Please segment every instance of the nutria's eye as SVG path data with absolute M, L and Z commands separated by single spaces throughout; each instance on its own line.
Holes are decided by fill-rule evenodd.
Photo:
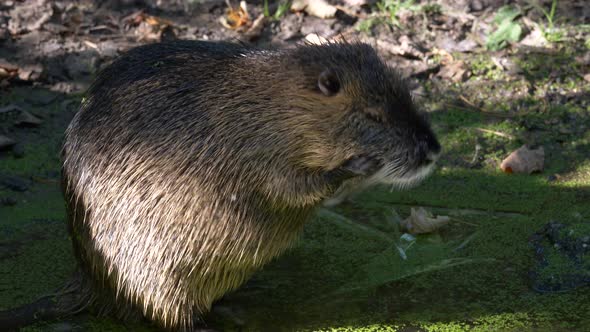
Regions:
M 319 75 L 318 82 L 318 86 L 322 92 L 327 96 L 332 96 L 339 92 L 340 88 L 340 83 L 334 72 L 330 69 L 326 69 Z

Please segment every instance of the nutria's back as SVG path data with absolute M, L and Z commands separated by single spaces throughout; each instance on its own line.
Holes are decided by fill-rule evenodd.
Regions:
M 208 311 L 213 301 L 243 283 L 255 270 L 287 248 L 295 239 L 315 208 L 332 195 L 347 180 L 404 185 L 418 181 L 430 172 L 440 148 L 427 122 L 415 108 L 410 95 L 398 75 L 384 65 L 370 46 L 362 44 L 307 45 L 288 50 L 261 50 L 230 43 L 178 41 L 170 43 L 142 46 L 128 52 L 100 74 L 67 131 L 63 152 L 64 191 L 67 200 L 74 245 L 85 274 L 95 283 L 94 292 L 117 297 L 116 311 L 139 308 L 145 316 L 167 327 L 180 328 L 190 327 L 194 316 Z

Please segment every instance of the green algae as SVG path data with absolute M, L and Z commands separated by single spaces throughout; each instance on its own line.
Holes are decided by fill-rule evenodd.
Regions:
M 15 206 L 1 208 L 0 215 L 0 283 L 6 286 L 7 291 L 0 292 L 0 309 L 6 309 L 31 302 L 44 294 L 50 293 L 62 285 L 75 267 L 70 240 L 67 234 L 64 219 L 64 205 L 61 194 L 57 188 L 49 188 L 45 190 L 22 195 Z
M 306 228 L 299 244 L 294 248 L 258 273 L 246 287 L 228 295 L 226 300 L 239 308 L 247 320 L 246 331 L 282 330 L 369 331 L 396 331 L 408 326 L 425 331 L 489 331 L 532 330 L 536 327 L 566 327 L 573 331 L 581 331 L 590 321 L 586 314 L 590 309 L 590 290 L 586 288 L 558 295 L 541 295 L 530 291 L 526 274 L 533 264 L 532 252 L 528 242 L 529 236 L 552 218 L 571 221 L 573 211 L 586 217 L 590 214 L 587 204 L 588 183 L 579 181 L 572 188 L 570 182 L 548 183 L 543 176 L 506 175 L 490 169 L 466 170 L 445 164 L 419 188 L 401 192 L 377 189 L 360 194 L 353 201 L 318 215 Z M 26 239 L 39 228 L 48 229 L 43 240 L 26 243 L 16 256 L 0 261 L 2 283 L 12 286 L 1 298 L 2 308 L 25 303 L 60 286 L 74 266 L 65 229 L 63 203 L 57 185 L 35 184 L 31 192 L 21 194 L 15 207 L 1 207 L 2 228 L 11 239 Z M 399 234 L 391 222 L 392 208 L 403 217 L 408 215 L 411 206 L 428 205 L 436 214 L 452 214 L 452 223 L 440 231 L 438 236 L 423 237 L 407 252 L 408 259 L 403 261 L 393 246 Z M 107 319 L 93 318 L 78 322 L 85 330 L 118 331 L 130 330 L 129 326 Z M 448 122 L 460 129 L 464 124 L 461 116 L 450 114 Z M 339 218 L 345 218 L 373 232 L 343 225 Z M 231 322 L 222 321 L 216 323 L 226 330 L 238 329 Z M 447 262 L 453 259 L 464 259 L 466 263 L 455 266 Z M 476 233 L 475 237 L 457 251 L 461 243 Z M 133 330 L 151 327 L 139 323 Z M 478 116 L 469 115 L 466 120 L 471 121 Z

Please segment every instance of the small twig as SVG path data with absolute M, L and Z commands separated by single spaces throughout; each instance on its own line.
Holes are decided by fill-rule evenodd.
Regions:
M 319 216 L 324 216 L 328 217 L 327 220 L 332 221 L 337 225 L 342 226 L 340 227 L 346 226 L 349 228 L 355 229 L 363 232 L 367 234 L 386 241 L 390 242 L 394 239 L 388 234 L 377 229 L 365 226 L 355 222 L 337 213 L 327 209 L 321 209 L 317 212 Z
M 458 223 L 465 224 L 470 226 L 479 227 L 479 225 L 475 223 L 468 222 L 457 218 L 455 217 L 453 217 L 452 220 L 453 223 Z
M 460 244 L 452 251 L 456 252 L 462 249 L 468 245 L 478 234 L 480 232 L 475 232 L 470 235 Z
M 470 163 L 471 166 L 473 166 L 477 164 L 477 160 L 478 160 L 481 149 L 481 145 L 478 143 L 476 143 L 475 148 L 474 155 Z
M 531 113 L 531 111 L 527 112 L 517 113 L 519 114 L 513 113 L 505 113 L 490 111 L 483 109 L 482 108 L 477 106 L 469 100 L 464 96 L 463 95 L 459 95 L 459 99 L 461 100 L 469 106 L 478 110 L 479 112 L 493 116 L 504 118 L 511 118 L 519 116 L 522 116 Z
M 480 128 L 476 127 L 474 129 L 480 132 L 487 133 L 491 134 L 511 140 L 515 139 L 515 137 L 509 134 L 504 133 L 499 131 L 491 130 L 483 128 Z
M 96 50 L 98 50 L 98 45 L 88 40 L 86 40 L 85 39 L 84 44 L 87 46 Z

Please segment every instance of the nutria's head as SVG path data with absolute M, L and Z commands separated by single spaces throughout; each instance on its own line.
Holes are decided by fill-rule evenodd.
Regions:
M 298 108 L 289 119 L 291 127 L 306 128 L 300 134 L 301 148 L 304 152 L 303 163 L 309 167 L 335 168 L 343 165 L 364 168 L 359 170 L 369 182 L 390 184 L 405 187 L 416 183 L 430 173 L 440 152 L 441 147 L 431 129 L 425 113 L 418 110 L 404 81 L 398 73 L 383 62 L 370 45 L 357 43 L 330 43 L 322 45 L 305 45 L 292 50 L 283 64 L 289 73 L 296 72 L 302 75 L 289 75 L 285 78 L 293 88 L 283 92 L 288 102 Z

